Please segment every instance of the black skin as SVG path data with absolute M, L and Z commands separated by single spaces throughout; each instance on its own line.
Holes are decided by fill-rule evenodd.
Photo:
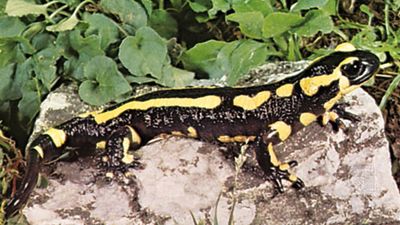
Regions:
M 125 169 L 128 165 L 121 162 L 123 155 L 123 148 L 122 143 L 124 138 L 129 138 L 130 150 L 135 150 L 144 145 L 157 135 L 179 131 L 184 134 L 188 134 L 187 128 L 191 126 L 197 131 L 198 139 L 210 142 L 216 142 L 218 136 L 227 135 L 232 137 L 237 135 L 252 136 L 257 137 L 250 145 L 255 150 L 258 163 L 267 176 L 275 182 L 278 192 L 283 192 L 282 179 L 289 179 L 289 172 L 271 164 L 271 157 L 266 149 L 269 143 L 273 145 L 281 142 L 276 133 L 268 125 L 278 121 L 282 121 L 291 126 L 292 134 L 304 127 L 299 121 L 300 114 L 304 112 L 311 112 L 317 115 L 322 115 L 325 111 L 323 104 L 337 95 L 339 91 L 338 80 L 327 86 L 321 87 L 314 96 L 308 96 L 303 93 L 298 81 L 305 77 L 311 77 L 331 73 L 344 59 L 350 56 L 355 56 L 359 58 L 359 63 L 363 64 L 362 68 L 358 65 L 352 65 L 342 68 L 342 72 L 348 76 L 352 84 L 363 81 L 371 77 L 377 70 L 379 62 L 376 56 L 364 51 L 354 51 L 352 52 L 336 52 L 321 59 L 314 63 L 295 77 L 289 78 L 275 84 L 243 88 L 194 88 L 178 90 L 167 90 L 154 92 L 129 100 L 143 101 L 158 98 L 180 97 L 194 98 L 211 95 L 216 95 L 222 98 L 222 103 L 214 109 L 207 109 L 199 107 L 159 107 L 146 110 L 127 110 L 118 116 L 98 125 L 92 116 L 83 118 L 77 117 L 55 127 L 66 133 L 66 142 L 58 149 L 49 136 L 44 134 L 40 135 L 31 145 L 28 149 L 28 164 L 26 173 L 16 193 L 6 207 L 6 217 L 11 216 L 26 203 L 36 183 L 41 164 L 54 159 L 62 154 L 65 147 L 77 147 L 82 149 L 95 148 L 97 142 L 106 141 L 106 155 L 108 159 L 104 164 L 107 170 L 118 171 Z M 233 105 L 232 101 L 235 96 L 242 95 L 253 95 L 265 90 L 272 92 L 269 100 L 254 110 L 247 110 Z M 275 94 L 275 90 L 282 85 L 287 83 L 294 84 L 293 94 L 288 97 L 280 97 Z M 131 131 L 130 127 L 139 134 L 142 142 L 136 143 L 131 138 Z M 44 150 L 44 159 L 40 158 L 36 150 L 31 148 L 39 146 Z M 298 179 L 291 184 L 298 189 L 304 186 L 303 181 Z M 336 108 L 338 115 L 348 115 L 342 108 Z M 297 166 L 297 161 L 289 161 L 289 167 Z M 120 107 L 124 102 L 105 110 L 110 110 Z

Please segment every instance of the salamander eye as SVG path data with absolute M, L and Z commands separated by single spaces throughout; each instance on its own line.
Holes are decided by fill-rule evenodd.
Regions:
M 346 76 L 352 84 L 357 84 L 363 82 L 364 82 L 367 77 L 366 76 L 370 74 L 369 67 L 361 61 L 357 60 L 347 64 L 343 65 L 341 68 L 342 75 Z

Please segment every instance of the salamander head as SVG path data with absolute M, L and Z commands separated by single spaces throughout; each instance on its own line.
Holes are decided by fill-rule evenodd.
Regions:
M 367 51 L 357 50 L 350 44 L 346 44 L 346 47 L 343 51 L 343 47 L 338 46 L 336 51 L 329 55 L 319 58 L 314 62 L 304 71 L 300 81 L 300 85 L 304 93 L 309 96 L 316 95 L 320 88 L 329 86 L 338 81 L 340 94 L 346 94 L 360 86 L 375 74 L 379 67 L 379 59 L 373 54 Z

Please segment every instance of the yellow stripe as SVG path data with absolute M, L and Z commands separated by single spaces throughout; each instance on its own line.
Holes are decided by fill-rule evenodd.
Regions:
M 351 43 L 345 42 L 346 43 L 342 43 L 338 45 L 337 46 L 335 49 L 335 51 L 345 52 L 349 52 L 357 50 L 356 49 Z
M 133 155 L 128 153 L 129 148 L 130 146 L 130 142 L 128 138 L 124 138 L 123 141 L 122 146 L 123 144 L 123 157 L 121 161 L 126 164 L 129 164 L 133 162 L 134 158 L 134 156 Z
M 253 97 L 246 95 L 242 95 L 236 96 L 233 100 L 233 105 L 243 108 L 245 110 L 252 110 L 256 109 L 264 103 L 270 98 L 271 94 L 269 91 L 262 91 L 258 93 Z
M 38 145 L 37 145 L 32 148 L 35 150 L 36 150 L 41 158 L 44 158 L 44 152 L 42 147 Z
M 65 142 L 67 137 L 66 133 L 63 130 L 54 128 L 51 128 L 43 134 L 47 135 L 50 136 L 50 137 L 57 148 L 61 147 Z
M 131 134 L 131 138 L 133 142 L 134 143 L 135 143 L 139 145 L 140 145 L 141 141 L 141 138 L 137 132 L 132 127 L 128 126 L 127 126 L 129 129 Z
M 273 147 L 272 143 L 269 143 L 268 147 L 268 151 L 270 158 L 270 162 L 271 162 L 273 166 L 279 166 L 281 164 L 276 155 L 273 149 Z
M 106 112 L 98 113 L 95 112 L 89 115 L 93 115 L 95 120 L 98 124 L 106 122 L 111 119 L 118 117 L 122 113 L 127 110 L 146 110 L 150 108 L 157 107 L 197 107 L 202 108 L 211 109 L 215 108 L 220 105 L 222 101 L 220 97 L 215 95 L 206 96 L 197 98 L 162 98 L 152 99 L 144 101 L 131 101 L 122 105 L 115 109 Z
M 290 135 L 291 133 L 291 126 L 282 121 L 278 121 L 268 126 L 270 127 L 278 132 L 279 139 L 282 141 L 286 140 Z
M 292 95 L 293 89 L 293 84 L 285 84 L 281 86 L 276 90 L 276 92 L 277 96 L 282 97 L 288 97 Z

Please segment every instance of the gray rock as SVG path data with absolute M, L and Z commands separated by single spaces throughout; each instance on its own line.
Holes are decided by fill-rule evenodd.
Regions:
M 295 173 L 305 181 L 306 188 L 296 191 L 288 187 L 285 193 L 276 195 L 271 183 L 264 180 L 251 152 L 246 152 L 247 161 L 240 171 L 236 170 L 231 149 L 184 138 L 169 138 L 156 141 L 141 148 L 139 152 L 141 156 L 140 161 L 143 168 L 131 170 L 132 178 L 116 177 L 110 181 L 103 176 L 99 176 L 99 171 L 94 164 L 93 157 L 85 157 L 73 162 L 59 162 L 54 166 L 55 170 L 49 177 L 49 186 L 45 189 L 36 189 L 28 206 L 23 211 L 31 224 L 193 224 L 192 214 L 197 221 L 213 222 L 215 214 L 220 224 L 227 224 L 232 210 L 235 224 L 363 224 L 400 223 L 400 194 L 392 177 L 388 145 L 384 133 L 384 125 L 380 112 L 373 99 L 360 89 L 345 98 L 351 105 L 350 110 L 363 118 L 355 124 L 347 123 L 348 127 L 347 135 L 342 131 L 334 133 L 330 126 L 322 127 L 316 124 L 307 127 L 276 148 L 281 160 L 296 159 L 299 163 Z M 42 111 L 37 123 L 38 131 L 89 109 L 83 107 L 77 98 L 73 88 L 62 88 L 51 94 L 43 104 Z M 234 176 L 238 172 L 236 183 Z

